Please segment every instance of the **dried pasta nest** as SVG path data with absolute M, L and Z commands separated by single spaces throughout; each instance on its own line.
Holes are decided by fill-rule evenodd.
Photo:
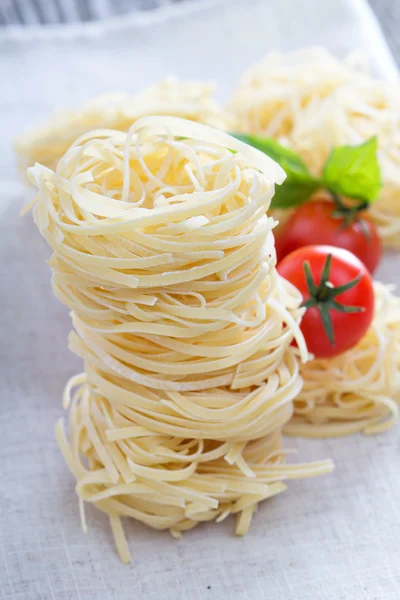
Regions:
M 294 403 L 294 416 L 285 429 L 285 434 L 309 437 L 325 437 L 345 435 L 359 431 L 366 433 L 379 433 L 386 430 L 397 420 L 400 401 L 400 299 L 393 294 L 390 287 L 375 282 L 376 307 L 373 323 L 366 334 L 356 347 L 334 358 L 328 359 L 315 359 L 301 366 L 301 372 L 304 384 Z
M 364 59 L 354 53 L 342 61 L 338 60 L 325 49 L 318 48 L 311 50 L 286 54 L 273 53 L 244 73 L 228 108 L 237 118 L 239 130 L 273 137 L 283 144 L 299 152 L 312 172 L 318 175 L 332 147 L 344 144 L 359 144 L 373 136 L 377 136 L 379 147 L 379 160 L 382 173 L 383 186 L 379 200 L 370 209 L 370 215 L 376 224 L 386 245 L 400 247 L 400 141 L 400 84 L 374 79 L 369 73 Z
M 203 123 L 219 129 L 230 129 L 233 125 L 233 118 L 228 115 L 227 111 L 223 112 L 213 97 L 215 87 L 212 83 L 193 81 L 182 81 L 169 77 L 135 95 L 124 92 L 109 93 L 93 99 L 79 108 L 67 110 L 59 110 L 40 126 L 35 128 L 17 140 L 15 145 L 19 158 L 21 170 L 25 172 L 26 168 L 38 162 L 54 170 L 59 160 L 78 137 L 91 130 L 111 128 L 126 132 L 137 119 L 150 115 L 167 115 L 180 117 Z
M 76 490 L 81 502 L 90 502 L 108 514 L 122 560 L 130 560 L 119 518 L 129 516 L 157 529 L 168 529 L 176 536 L 202 522 L 237 515 L 236 534 L 245 534 L 258 503 L 285 490 L 285 480 L 319 475 L 333 469 L 330 461 L 302 464 L 286 464 L 280 433 L 293 414 L 293 400 L 301 390 L 300 359 L 307 360 L 307 351 L 298 325 L 302 314 L 300 293 L 277 274 L 273 234 L 274 221 L 267 214 L 276 181 L 282 181 L 284 174 L 270 158 L 223 133 L 176 118 L 151 117 L 139 121 L 127 132 L 98 130 L 80 137 L 60 160 L 55 171 L 36 165 L 29 175 L 38 188 L 34 209 L 35 222 L 52 249 L 53 288 L 56 296 L 71 309 L 74 327 L 69 346 L 84 359 L 84 373 L 68 382 L 63 401 L 69 412 L 69 439 L 61 421 L 57 425 L 57 438 L 66 460 L 77 481 Z M 290 345 L 294 335 L 300 349 Z

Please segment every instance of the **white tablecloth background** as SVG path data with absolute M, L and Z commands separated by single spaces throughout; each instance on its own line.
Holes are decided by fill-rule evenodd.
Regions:
M 0 600 L 330 600 L 398 600 L 400 596 L 400 485 L 398 429 L 374 439 L 361 436 L 325 441 L 286 440 L 288 446 L 299 447 L 299 460 L 332 456 L 337 466 L 334 475 L 290 484 L 288 491 L 262 505 L 246 538 L 234 538 L 232 521 L 201 526 L 178 541 L 133 522 L 125 523 L 134 562 L 127 566 L 120 565 L 105 516 L 88 508 L 88 535 L 81 532 L 73 478 L 68 472 L 54 441 L 53 424 L 62 413 L 60 398 L 65 380 L 80 369 L 80 361 L 67 351 L 68 311 L 52 298 L 46 245 L 34 228 L 30 217 L 18 219 L 20 206 L 30 195 L 18 180 L 10 147 L 11 139 L 59 105 L 71 106 L 105 90 L 125 89 L 136 90 L 167 74 L 217 80 L 221 99 L 226 98 L 242 70 L 272 48 L 291 49 L 323 43 L 342 56 L 350 48 L 361 48 L 369 54 L 376 71 L 387 77 L 397 76 L 395 66 L 370 11 L 361 0 L 220 0 L 212 2 L 204 1 L 197 6 L 184 4 L 158 12 L 117 19 L 105 25 L 100 23 L 46 29 L 10 29 L 0 34 L 0 230 L 0 572 Z M 394 255 L 387 257 L 380 274 L 383 280 L 400 282 L 399 260 Z

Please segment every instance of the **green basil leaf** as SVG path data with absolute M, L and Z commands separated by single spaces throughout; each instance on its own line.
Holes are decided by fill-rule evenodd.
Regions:
M 271 208 L 288 208 L 300 205 L 307 201 L 310 197 L 321 185 L 320 180 L 314 177 L 309 171 L 306 165 L 299 155 L 270 138 L 244 134 L 232 134 L 238 139 L 256 148 L 264 153 L 274 160 L 283 168 L 286 173 L 287 177 L 283 183 L 275 186 L 275 193 L 272 199 Z
M 287 179 L 280 185 L 275 185 L 275 192 L 271 202 L 271 208 L 280 208 L 285 209 L 303 204 L 321 187 L 320 181 L 307 173 L 302 174 L 298 173 L 287 173 Z
M 291 150 L 283 146 L 271 138 L 270 138 L 247 134 L 235 134 L 232 136 L 261 151 L 267 155 L 280 165 L 286 172 L 309 173 L 308 168 L 298 154 Z
M 377 154 L 377 139 L 374 137 L 362 144 L 357 146 L 341 146 L 333 148 L 328 158 L 323 171 L 323 184 L 331 191 L 337 194 L 364 201 L 369 203 L 375 201 L 378 197 L 381 187 L 381 177 Z

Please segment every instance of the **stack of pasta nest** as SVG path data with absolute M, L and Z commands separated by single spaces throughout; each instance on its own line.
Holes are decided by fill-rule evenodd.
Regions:
M 64 402 L 69 408 L 69 440 L 60 421 L 57 425 L 57 437 L 68 465 L 76 477 L 78 497 L 108 513 L 122 560 L 130 559 L 119 517 L 132 517 L 157 529 L 169 529 L 175 536 L 203 521 L 221 520 L 232 513 L 237 515 L 236 534 L 245 534 L 258 502 L 284 491 L 284 480 L 321 474 L 333 468 L 329 461 L 305 464 L 286 464 L 280 433 L 293 414 L 293 400 L 303 386 L 298 365 L 308 354 L 298 326 L 302 314 L 300 293 L 276 274 L 272 217 L 267 216 L 275 182 L 282 182 L 284 174 L 271 159 L 221 132 L 177 118 L 150 117 L 137 121 L 128 132 L 101 130 L 86 134 L 76 141 L 59 162 L 55 172 L 38 164 L 30 170 L 30 178 L 38 187 L 34 211 L 35 223 L 54 251 L 51 260 L 55 295 L 72 310 L 71 349 L 84 359 L 84 373 L 73 378 L 65 389 Z M 294 336 L 298 347 L 291 345 Z

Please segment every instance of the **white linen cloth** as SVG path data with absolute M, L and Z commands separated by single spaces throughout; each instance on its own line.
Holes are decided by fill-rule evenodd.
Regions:
M 400 492 L 398 427 L 379 437 L 356 436 L 328 441 L 286 440 L 286 446 L 299 448 L 298 461 L 332 456 L 337 466 L 333 475 L 289 484 L 289 491 L 261 505 L 248 535 L 242 539 L 233 537 L 233 521 L 204 525 L 185 535 L 182 542 L 126 519 L 125 524 L 134 563 L 123 567 L 116 553 L 106 516 L 88 507 L 88 535 L 81 532 L 73 481 L 54 441 L 54 422 L 62 414 L 61 393 L 67 378 L 81 369 L 80 361 L 67 350 L 67 335 L 71 325 L 67 311 L 51 294 L 49 267 L 44 262 L 50 253 L 29 217 L 17 218 L 22 204 L 32 195 L 19 182 L 10 145 L 12 138 L 43 118 L 58 105 L 73 106 L 103 91 L 120 89 L 136 90 L 168 74 L 217 81 L 221 100 L 226 98 L 243 69 L 272 49 L 288 50 L 321 43 L 340 55 L 355 47 L 368 53 L 377 72 L 387 77 L 397 76 L 396 68 L 372 14 L 362 0 L 206 0 L 197 4 L 183 4 L 155 12 L 115 19 L 109 22 L 61 27 L 5 30 L 0 35 L 0 132 L 0 382 L 0 599 L 10 600 L 398 600 L 400 596 Z M 394 255 L 387 257 L 379 275 L 387 282 L 400 282 L 399 258 Z

